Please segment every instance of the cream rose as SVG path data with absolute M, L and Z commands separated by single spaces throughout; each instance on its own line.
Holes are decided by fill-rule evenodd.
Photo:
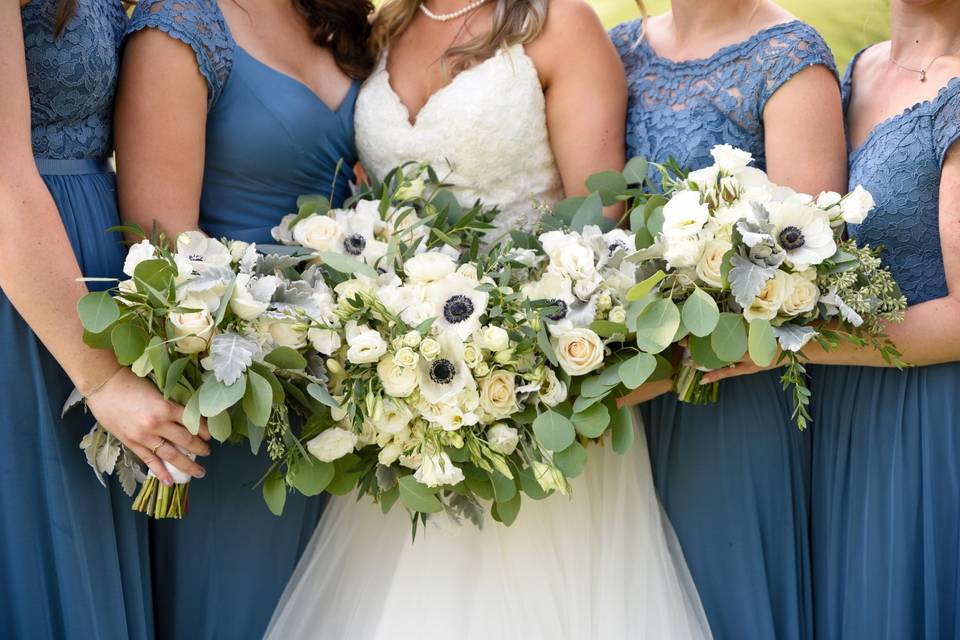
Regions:
M 509 336 L 506 330 L 497 326 L 487 326 L 482 328 L 475 334 L 474 339 L 476 343 L 480 348 L 495 352 L 503 351 L 509 347 Z
M 786 300 L 791 293 L 793 282 L 790 275 L 783 271 L 778 270 L 775 276 L 767 281 L 759 294 L 752 304 L 743 310 L 743 316 L 749 322 L 755 320 L 771 320 L 775 318 Z
M 415 368 L 419 361 L 419 355 L 411 347 L 402 347 L 393 355 L 397 365 L 406 368 Z
M 604 350 L 602 341 L 598 335 L 590 329 L 584 328 L 575 328 L 554 339 L 554 347 L 560 365 L 566 373 L 572 376 L 582 376 L 598 368 L 602 365 L 604 357 Z
M 197 311 L 182 311 L 170 313 L 168 317 L 170 322 L 173 327 L 174 335 L 177 340 L 175 348 L 178 352 L 186 354 L 199 353 L 206 350 L 215 330 L 215 324 L 213 316 L 202 301 L 191 299 L 186 299 L 179 306 L 185 309 L 197 309 Z
M 302 246 L 321 252 L 340 251 L 342 243 L 341 239 L 343 231 L 335 218 L 327 215 L 313 215 L 299 221 L 292 229 L 292 234 L 295 241 Z
M 503 370 L 495 370 L 481 383 L 480 394 L 480 406 L 488 414 L 495 419 L 502 419 L 508 417 L 517 411 L 515 380 L 514 374 Z
M 277 346 L 290 348 L 296 350 L 306 347 L 308 341 L 306 327 L 301 323 L 295 320 L 286 318 L 271 318 L 261 316 L 256 325 L 257 331 Z
M 432 361 L 438 357 L 441 351 L 441 346 L 437 341 L 432 338 L 424 338 L 421 342 L 419 346 L 420 355 L 428 361 Z
M 732 247 L 731 243 L 721 240 L 714 240 L 707 243 L 701 256 L 696 266 L 697 275 L 704 283 L 717 288 L 722 287 L 723 283 L 722 274 L 722 267 L 724 256 L 729 252 Z
M 471 370 L 478 364 L 483 361 L 483 354 L 480 348 L 473 342 L 464 344 L 463 353 L 464 361 Z
M 618 305 L 618 306 L 611 308 L 608 317 L 609 321 L 621 324 L 625 322 L 626 318 L 626 311 L 624 307 Z
M 798 274 L 791 274 L 792 287 L 781 308 L 781 313 L 787 316 L 792 317 L 807 313 L 813 310 L 819 300 L 820 291 L 816 283 Z
M 518 430 L 503 423 L 497 423 L 488 429 L 486 433 L 487 440 L 491 447 L 502 454 L 508 456 L 514 453 L 519 443 L 520 438 Z
M 397 398 L 405 398 L 410 396 L 417 387 L 418 373 L 416 369 L 398 365 L 394 355 L 387 355 L 379 361 L 377 371 L 384 390 L 388 395 Z
M 322 462 L 332 462 L 345 456 L 353 451 L 359 440 L 357 435 L 342 428 L 336 427 L 322 432 L 307 443 L 307 451 Z

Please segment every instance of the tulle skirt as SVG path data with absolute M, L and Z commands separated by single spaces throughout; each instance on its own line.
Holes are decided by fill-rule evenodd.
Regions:
M 645 440 L 641 431 L 632 450 L 621 457 L 608 447 L 591 446 L 586 473 L 574 481 L 571 499 L 557 495 L 538 502 L 526 498 L 516 523 L 507 528 L 486 517 L 482 531 L 469 523 L 458 526 L 435 516 L 412 542 L 410 516 L 398 504 L 387 517 L 368 499 L 336 498 L 327 509 L 273 617 L 266 637 L 275 639 L 326 638 L 425 640 L 454 637 L 466 640 L 653 639 L 687 640 L 711 637 L 702 607 L 675 537 L 654 493 Z

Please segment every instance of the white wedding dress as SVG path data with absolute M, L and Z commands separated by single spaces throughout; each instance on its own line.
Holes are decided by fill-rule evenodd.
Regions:
M 572 498 L 556 495 L 538 502 L 525 498 L 517 521 L 509 529 L 487 517 L 482 531 L 469 523 L 454 526 L 444 515 L 434 516 L 412 542 L 410 516 L 398 503 L 387 517 L 369 498 L 335 498 L 327 509 L 272 619 L 267 636 L 274 639 L 425 640 L 455 638 L 465 640 L 697 640 L 711 637 L 705 616 L 673 532 L 655 494 L 643 429 L 639 430 L 634 448 L 621 457 L 608 447 L 591 446 L 587 471 L 573 482 Z M 367 81 L 358 98 L 355 117 L 358 149 L 366 170 L 377 176 L 406 161 L 425 161 L 450 170 L 448 180 L 465 204 L 479 198 L 502 209 L 496 225 L 503 230 L 530 226 L 535 220 L 530 196 L 551 203 L 562 197 L 560 178 L 549 143 L 543 93 L 535 67 L 521 46 L 516 46 L 460 74 L 427 102 L 414 124 L 392 87 L 383 62 Z

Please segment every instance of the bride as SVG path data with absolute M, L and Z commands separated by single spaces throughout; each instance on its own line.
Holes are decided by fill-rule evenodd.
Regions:
M 274 615 L 267 636 L 275 639 L 320 638 L 414 640 L 453 637 L 468 639 L 698 639 L 711 637 L 704 613 L 675 538 L 655 495 L 642 428 L 632 451 L 621 457 L 607 447 L 592 446 L 586 473 L 574 481 L 571 500 L 558 495 L 540 502 L 528 501 L 514 526 L 506 528 L 488 517 L 483 530 L 433 517 L 414 543 L 408 513 L 396 506 L 387 517 L 368 499 L 337 498 L 329 505 Z M 374 41 L 380 56 L 379 65 L 358 96 L 355 120 L 359 154 L 366 171 L 377 176 L 407 161 L 427 161 L 445 173 L 464 203 L 478 197 L 499 207 L 498 229 L 532 228 L 537 219 L 531 198 L 549 203 L 584 191 L 584 181 L 592 172 L 623 167 L 626 88 L 619 59 L 592 9 L 579 0 L 385 0 L 374 21 Z

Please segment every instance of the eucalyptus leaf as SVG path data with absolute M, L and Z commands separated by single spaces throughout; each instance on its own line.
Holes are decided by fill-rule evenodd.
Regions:
M 225 442 L 230 436 L 232 432 L 232 421 L 228 411 L 224 411 L 208 418 L 207 423 L 208 429 L 212 437 L 219 442 Z
M 171 363 L 167 369 L 165 383 L 163 389 L 164 397 L 169 400 L 174 392 L 183 375 L 184 370 L 191 361 L 189 357 L 181 357 Z
M 692 337 L 688 342 L 691 355 L 697 364 L 709 370 L 715 370 L 727 366 L 731 361 L 725 361 L 719 358 L 713 350 L 712 341 L 709 335 L 704 337 Z
M 321 252 L 317 255 L 321 261 L 328 266 L 338 272 L 349 275 L 356 274 L 365 275 L 375 279 L 378 275 L 377 271 L 365 263 L 345 255 L 333 252 Z
M 576 431 L 573 422 L 556 411 L 548 410 L 539 416 L 533 423 L 534 433 L 542 446 L 552 451 L 562 451 L 575 441 Z
M 727 362 L 737 362 L 746 354 L 748 347 L 748 337 L 744 319 L 741 314 L 731 313 L 722 313 L 716 329 L 711 335 L 711 347 L 718 358 Z
M 588 438 L 598 438 L 603 435 L 610 423 L 610 416 L 607 407 L 602 404 L 594 404 L 581 412 L 575 413 L 571 418 L 577 432 L 581 435 Z
M 517 495 L 517 490 L 516 481 L 496 471 L 490 474 L 490 479 L 492 483 L 495 501 L 499 503 L 512 500 Z
M 717 326 L 720 312 L 715 299 L 697 286 L 684 304 L 682 310 L 682 322 L 693 336 L 703 337 L 710 334 Z
M 660 353 L 670 345 L 681 321 L 680 311 L 672 300 L 663 298 L 656 301 L 645 308 L 638 317 L 636 323 L 636 338 L 638 346 L 644 351 L 653 354 Z
M 333 464 L 310 458 L 299 458 L 290 468 L 287 475 L 288 483 L 305 496 L 312 496 L 319 495 L 329 484 L 334 478 L 336 470 Z
M 340 404 L 329 392 L 327 388 L 318 384 L 312 383 L 306 388 L 309 395 L 319 402 L 330 408 L 340 408 Z
M 575 478 L 581 475 L 585 468 L 587 461 L 587 449 L 577 442 L 575 442 L 566 449 L 555 454 L 553 460 L 558 469 L 568 478 Z
M 201 415 L 209 418 L 219 414 L 232 407 L 242 400 L 246 389 L 246 377 L 242 376 L 233 385 L 225 385 L 213 376 L 208 376 L 199 389 L 199 406 Z
M 131 322 L 125 322 L 116 325 L 111 332 L 111 341 L 117 360 L 121 365 L 130 366 L 143 355 L 147 344 L 147 337 L 143 330 Z
M 657 368 L 657 358 L 647 353 L 640 353 L 624 363 L 620 366 L 619 373 L 621 380 L 626 387 L 631 390 L 635 390 L 646 382 Z
M 760 319 L 750 321 L 749 330 L 748 348 L 751 359 L 758 367 L 766 367 L 772 364 L 776 356 L 777 350 L 777 344 L 774 333 L 769 321 Z
M 627 408 L 622 408 L 615 413 L 612 419 L 612 447 L 615 452 L 620 454 L 624 454 L 628 452 L 632 446 L 636 437 L 634 429 L 633 412 Z
M 642 184 L 647 178 L 649 167 L 649 162 L 644 157 L 634 157 L 629 160 L 624 168 L 623 175 L 628 184 Z
M 512 500 L 505 502 L 498 502 L 494 504 L 491 511 L 491 515 L 498 521 L 507 526 L 511 526 L 519 514 L 522 500 L 519 492 Z
M 182 416 L 183 424 L 193 435 L 197 435 L 200 429 L 201 419 L 199 404 L 199 400 L 200 396 L 199 392 L 195 392 L 190 398 L 184 407 Z
M 443 509 L 442 505 L 435 495 L 434 491 L 424 485 L 419 483 L 412 475 L 407 475 L 398 480 L 400 499 L 407 508 L 412 512 L 427 513 L 438 513 Z
M 631 302 L 638 301 L 648 295 L 667 275 L 661 270 L 632 287 L 626 294 L 626 299 Z
M 269 421 L 273 406 L 273 391 L 271 385 L 264 377 L 252 370 L 247 373 L 247 387 L 244 394 L 242 404 L 244 412 L 251 423 L 259 427 L 265 427 Z
M 283 478 L 278 472 L 274 472 L 265 480 L 262 489 L 263 496 L 266 503 L 271 512 L 276 516 L 282 515 L 286 499 L 286 484 Z
M 527 496 L 536 501 L 542 500 L 550 496 L 553 492 L 546 492 L 535 477 L 531 467 L 525 467 L 519 471 L 518 475 L 521 485 L 523 491 Z
M 278 347 L 265 356 L 264 360 L 280 369 L 295 370 L 300 370 L 306 368 L 307 362 L 305 358 L 294 349 L 287 347 Z
M 628 189 L 628 183 L 623 174 L 619 172 L 608 171 L 595 174 L 589 177 L 586 182 L 587 189 L 598 194 L 604 206 L 609 206 L 617 203 L 619 195 Z
M 102 334 L 120 318 L 120 310 L 115 300 L 107 292 L 94 292 L 86 295 L 79 300 L 77 307 L 81 322 L 86 330 L 92 334 Z
M 572 229 L 579 232 L 583 231 L 584 227 L 591 225 L 600 225 L 603 219 L 603 203 L 599 194 L 593 193 L 586 198 L 573 217 L 570 225 Z

